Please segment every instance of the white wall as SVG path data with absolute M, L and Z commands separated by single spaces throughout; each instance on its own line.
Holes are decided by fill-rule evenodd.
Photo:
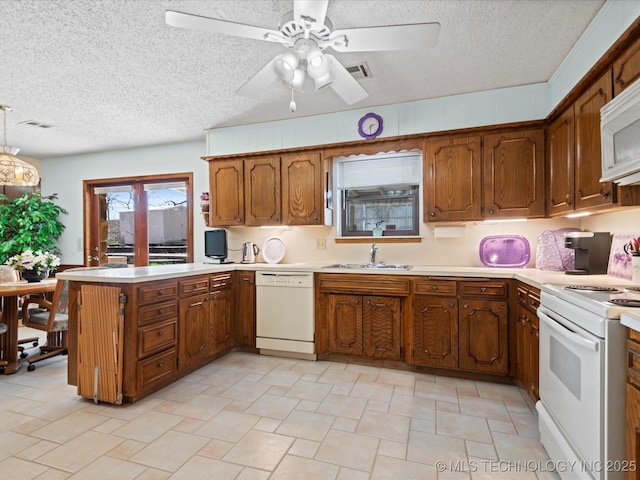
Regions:
M 172 173 L 193 172 L 194 183 L 193 188 L 195 217 L 194 222 L 194 251 L 198 253 L 203 251 L 204 224 L 199 213 L 200 193 L 208 190 L 208 164 L 200 158 L 205 155 L 205 145 L 204 141 L 96 153 L 41 160 L 40 170 L 42 179 L 42 195 L 58 194 L 58 204 L 70 213 L 60 218 L 66 227 L 59 241 L 59 247 L 62 253 L 62 264 L 84 264 L 83 251 L 83 202 L 82 195 L 83 181 L 87 180 Z

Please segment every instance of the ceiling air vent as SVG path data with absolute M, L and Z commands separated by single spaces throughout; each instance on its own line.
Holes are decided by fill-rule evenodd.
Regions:
M 345 67 L 348 72 L 356 79 L 367 78 L 373 77 L 371 71 L 366 62 L 362 63 L 354 66 L 349 66 Z
M 41 128 L 45 129 L 54 127 L 52 126 L 54 125 L 47 124 L 34 120 L 26 120 L 28 121 L 19 122 L 19 124 L 22 124 Z

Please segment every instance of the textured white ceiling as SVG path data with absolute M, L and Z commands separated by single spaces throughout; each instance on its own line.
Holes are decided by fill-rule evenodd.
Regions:
M 168 27 L 164 20 L 165 10 L 170 9 L 276 29 L 282 15 L 293 8 L 289 0 L 0 0 L 0 18 L 4 19 L 0 56 L 3 66 L 0 76 L 0 103 L 14 107 L 7 120 L 8 145 L 22 148 L 20 154 L 37 158 L 203 139 L 205 129 L 385 105 L 504 87 L 548 81 L 605 1 L 601 0 L 330 0 L 327 14 L 335 29 L 438 21 L 441 25 L 440 44 L 427 51 L 333 54 L 346 66 L 366 61 L 374 77 L 359 81 L 370 94 L 364 101 L 348 107 L 331 89 L 296 95 L 297 113 L 289 113 L 290 90 L 275 82 L 258 100 L 235 96 L 235 90 L 285 47 L 276 44 Z M 20 124 L 30 119 L 54 127 L 46 129 Z

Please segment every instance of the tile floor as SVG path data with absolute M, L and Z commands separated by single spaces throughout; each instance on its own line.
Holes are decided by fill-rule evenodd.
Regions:
M 35 479 L 149 480 L 154 479 L 260 480 L 461 479 L 558 479 L 555 473 L 546 471 L 547 456 L 539 441 L 535 410 L 518 387 L 326 361 L 314 362 L 233 352 L 136 404 L 120 406 L 98 405 L 77 396 L 74 387 L 66 385 L 66 356 L 45 361 L 32 373 L 23 368 L 15 375 L 0 377 L 0 479 L 20 480 Z

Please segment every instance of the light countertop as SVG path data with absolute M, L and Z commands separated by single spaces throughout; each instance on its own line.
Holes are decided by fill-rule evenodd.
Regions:
M 74 281 L 95 282 L 132 283 L 170 279 L 200 274 L 209 274 L 234 270 L 301 271 L 325 273 L 345 273 L 432 276 L 501 278 L 519 280 L 537 288 L 546 283 L 566 284 L 615 285 L 621 286 L 634 285 L 629 281 L 606 275 L 567 275 L 561 271 L 547 271 L 530 268 L 501 268 L 436 265 L 415 265 L 409 270 L 383 269 L 360 269 L 328 268 L 330 264 L 308 264 L 304 263 L 286 264 L 268 264 L 264 263 L 244 264 L 240 263 L 228 264 L 193 263 L 142 267 L 69 270 L 58 273 L 57 278 Z
M 633 310 L 635 311 L 630 311 L 622 313 L 620 318 L 620 322 L 627 327 L 636 331 L 640 332 L 640 312 Z

